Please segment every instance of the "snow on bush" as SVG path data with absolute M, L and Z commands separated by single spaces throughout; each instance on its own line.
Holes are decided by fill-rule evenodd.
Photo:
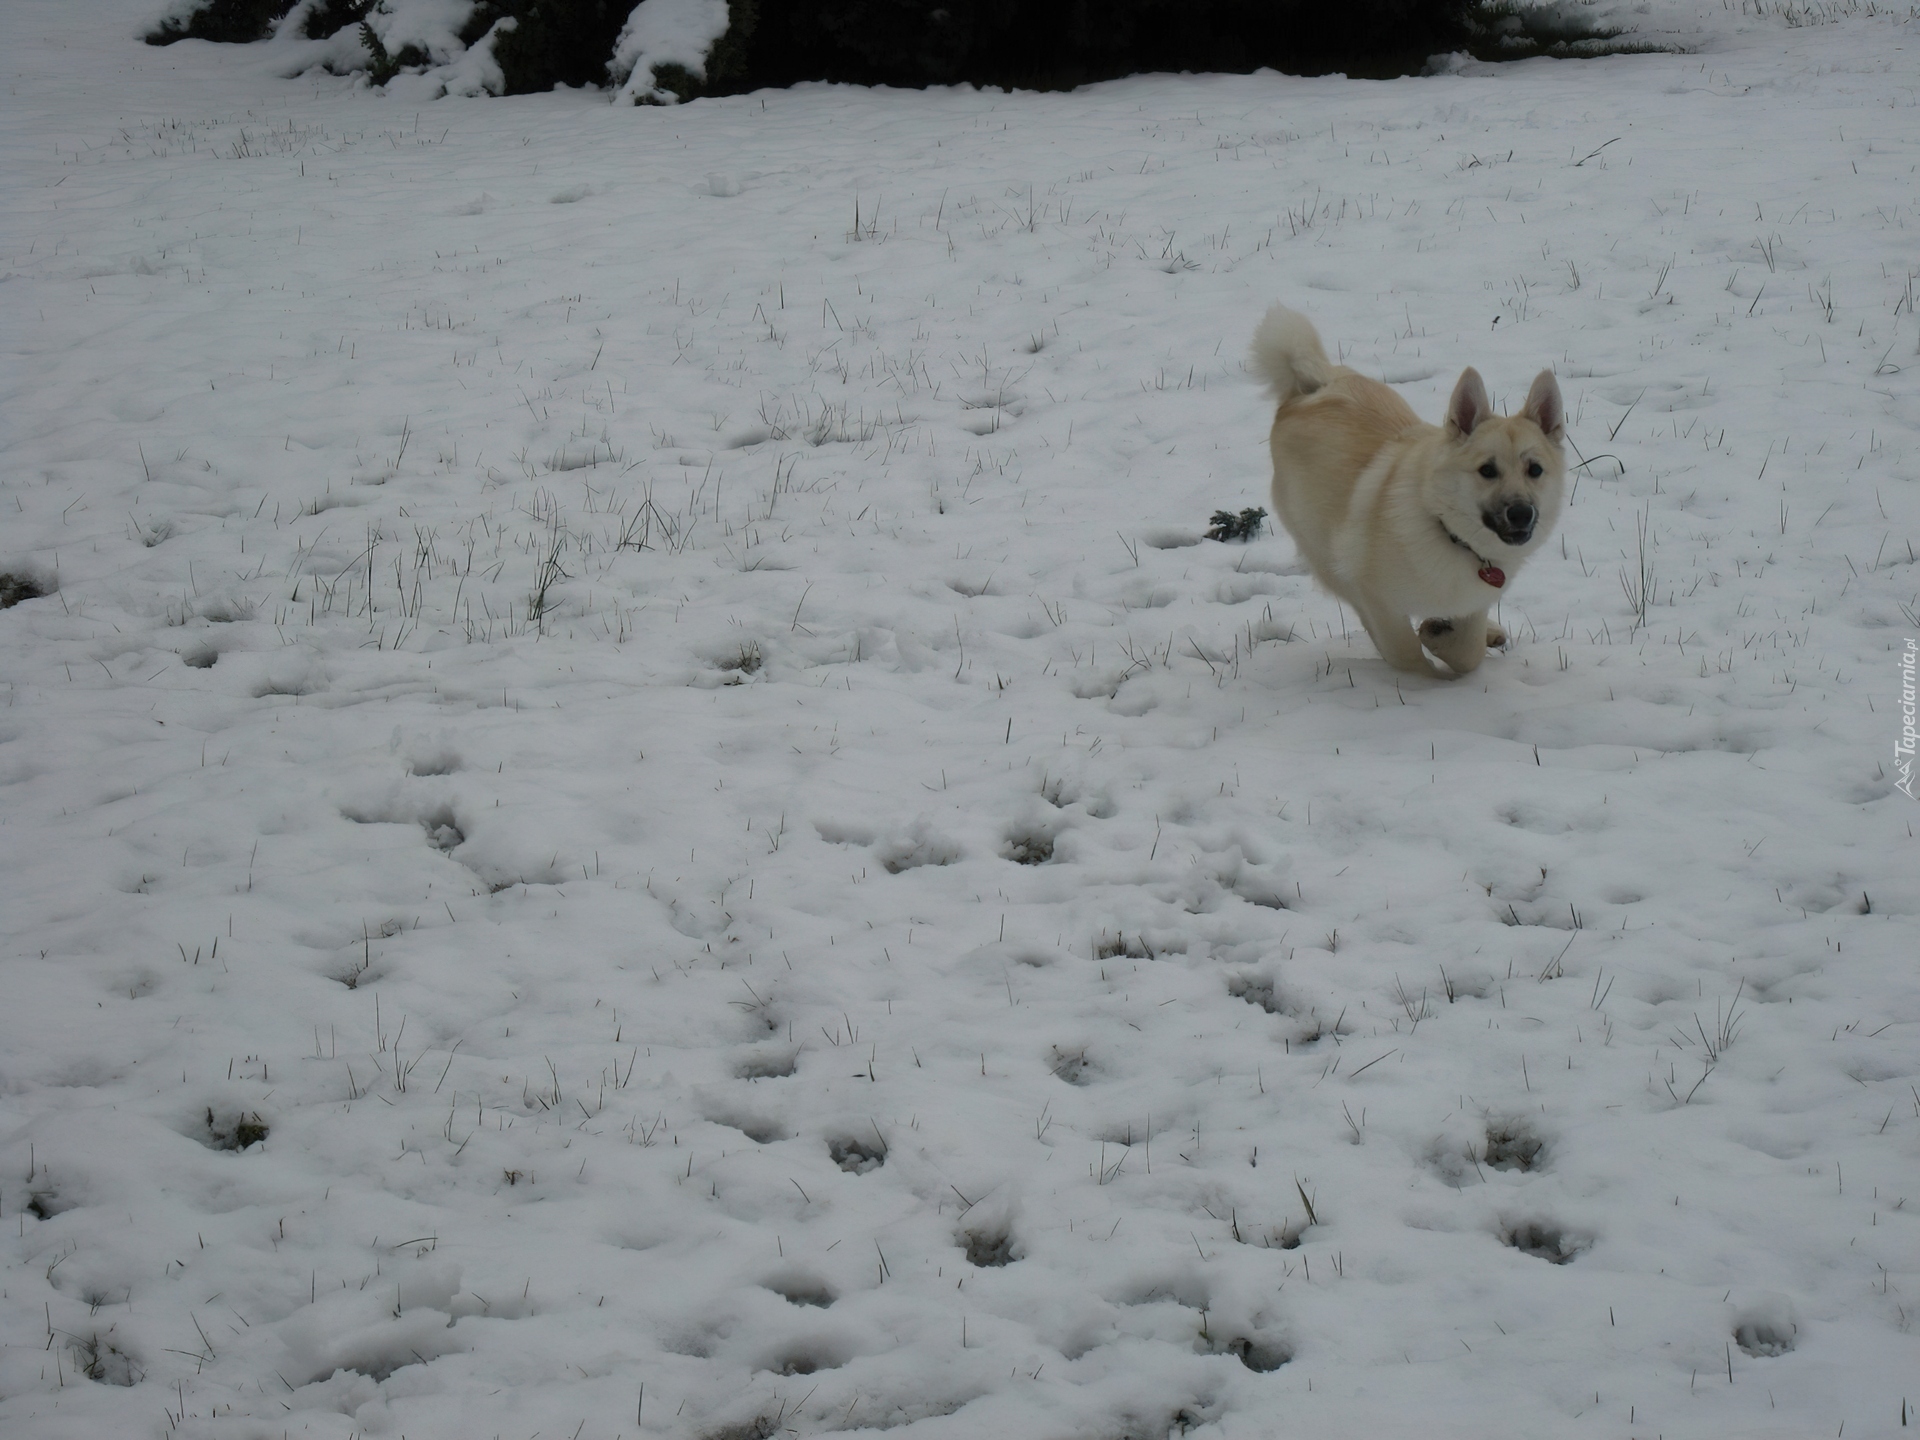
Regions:
M 643 0 L 630 15 L 618 41 L 609 70 L 617 85 L 615 100 L 621 103 L 673 104 L 690 97 L 692 85 L 705 80 L 708 56 L 732 24 L 730 0 Z
M 317 68 L 336 74 L 363 74 L 404 101 L 508 92 L 551 85 L 556 50 L 567 52 L 568 64 L 610 81 L 618 103 L 673 104 L 693 96 L 708 78 L 709 58 L 732 24 L 729 0 L 645 0 L 628 14 L 605 66 L 576 52 L 591 41 L 592 30 L 567 25 L 571 17 L 509 4 L 477 4 L 474 0 L 232 0 L 166 0 L 148 19 L 140 32 L 157 45 L 188 37 L 232 42 L 269 41 L 283 73 L 296 74 Z M 530 26 L 531 45 L 521 75 L 509 77 L 495 46 Z
M 378 0 L 360 19 L 316 40 L 303 39 L 312 27 L 308 18 L 337 18 L 341 8 L 331 0 L 302 0 L 281 24 L 275 39 L 298 46 L 296 63 L 305 69 L 317 64 L 335 73 L 365 73 L 397 98 L 410 101 L 504 93 L 507 84 L 493 50 L 497 40 L 517 27 L 513 17 L 502 17 L 476 38 L 470 35 L 475 12 L 474 0 Z

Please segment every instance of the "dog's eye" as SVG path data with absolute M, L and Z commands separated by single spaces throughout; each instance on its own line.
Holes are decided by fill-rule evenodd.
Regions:
M 1494 462 L 1488 461 L 1479 467 L 1478 473 L 1485 479 L 1496 479 L 1499 475 L 1498 467 Z
M 1537 461 L 1529 461 L 1527 468 L 1527 475 L 1531 478 L 1539 478 L 1544 472 L 1544 467 Z

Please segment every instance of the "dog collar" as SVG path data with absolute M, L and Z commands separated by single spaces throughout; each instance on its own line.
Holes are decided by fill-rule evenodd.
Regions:
M 1503 588 L 1506 578 L 1504 571 L 1476 551 L 1456 535 L 1442 522 L 1441 527 L 1450 540 L 1481 563 L 1476 575 L 1480 580 L 1495 589 Z

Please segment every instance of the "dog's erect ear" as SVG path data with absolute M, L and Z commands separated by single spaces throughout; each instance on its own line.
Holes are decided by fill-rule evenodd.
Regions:
M 1462 373 L 1450 398 L 1447 411 L 1447 427 L 1460 435 L 1468 435 L 1491 414 L 1491 404 L 1482 379 L 1475 369 L 1468 367 Z
M 1564 428 L 1564 406 L 1556 378 L 1550 370 L 1543 370 L 1532 383 L 1522 414 L 1534 422 L 1549 439 L 1557 441 L 1561 438 Z

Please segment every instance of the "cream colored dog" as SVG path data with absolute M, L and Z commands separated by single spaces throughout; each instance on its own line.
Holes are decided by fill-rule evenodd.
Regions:
M 1505 632 L 1488 621 L 1487 611 L 1559 517 L 1564 491 L 1564 405 L 1553 373 L 1541 371 L 1519 416 L 1494 415 L 1481 376 L 1471 367 L 1461 372 L 1441 426 L 1428 425 L 1388 386 L 1328 360 L 1313 324 L 1297 312 L 1275 305 L 1255 331 L 1252 360 L 1279 400 L 1271 435 L 1274 508 L 1320 583 L 1355 610 L 1386 662 L 1400 670 L 1439 675 L 1422 645 L 1458 676 L 1478 668 L 1488 647 L 1505 645 Z

